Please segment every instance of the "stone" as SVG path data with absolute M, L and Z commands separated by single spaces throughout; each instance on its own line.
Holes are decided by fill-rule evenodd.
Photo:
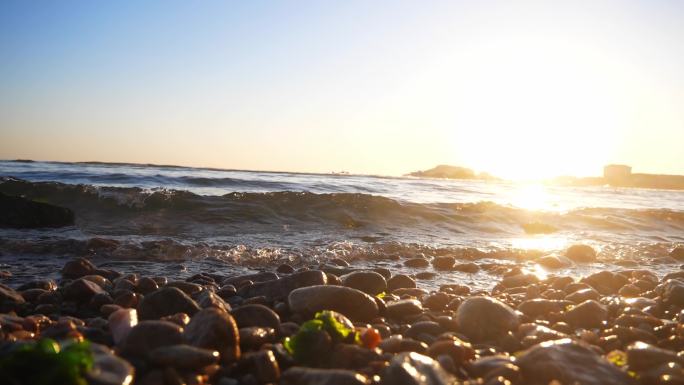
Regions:
M 339 286 L 318 285 L 300 288 L 293 290 L 288 297 L 288 303 L 291 311 L 309 317 L 318 311 L 327 310 L 331 310 L 336 311 L 355 321 L 369 321 L 378 315 L 379 309 L 377 304 L 374 298 L 363 292 L 349 287 Z
M 102 294 L 107 293 L 102 288 L 95 283 L 89 280 L 82 278 L 80 278 L 66 285 L 63 290 L 63 295 L 64 299 L 79 302 L 88 302 L 95 294 Z
M 447 331 L 438 323 L 433 321 L 420 321 L 410 325 L 410 326 L 404 333 L 403 331 L 403 336 L 407 338 L 411 338 L 425 342 L 428 342 L 422 337 L 425 335 L 435 337 Z
M 388 291 L 390 292 L 396 289 L 403 288 L 416 288 L 416 284 L 415 280 L 407 275 L 403 274 L 399 274 L 392 277 L 387 281 Z
M 684 307 L 684 281 L 677 279 L 667 279 L 661 284 L 657 286 L 655 290 L 661 297 L 664 304 L 680 307 L 680 308 Z
M 197 370 L 209 365 L 216 364 L 219 360 L 219 352 L 214 350 L 200 348 L 184 344 L 180 344 L 161 347 L 149 352 L 148 360 L 153 363 L 160 366 L 170 366 L 179 369 Z
M 607 320 L 608 314 L 607 308 L 594 300 L 587 300 L 578 305 L 574 306 L 565 312 L 565 318 L 566 322 L 575 327 L 584 328 L 598 328 L 602 326 L 603 322 Z
M 587 300 L 596 300 L 600 299 L 600 295 L 595 289 L 591 288 L 586 288 L 580 289 L 569 294 L 564 298 L 568 301 L 578 304 Z
M 684 246 L 680 245 L 676 247 L 669 253 L 670 257 L 678 261 L 684 261 Z
M 152 278 L 148 277 L 143 277 L 141 278 L 140 278 L 136 287 L 136 291 L 142 294 L 148 294 L 155 291 L 159 288 L 158 284 Z
M 202 308 L 213 307 L 223 311 L 228 312 L 231 310 L 231 306 L 222 298 L 216 294 L 207 290 L 203 290 L 197 299 L 197 304 Z
M 433 267 L 437 270 L 451 270 L 454 266 L 456 262 L 456 259 L 452 256 L 438 256 L 433 259 L 432 263 Z
M 422 354 L 426 352 L 428 348 L 427 344 L 421 341 L 415 340 L 411 338 L 404 338 L 400 335 L 394 335 L 381 341 L 378 346 L 383 352 L 388 353 L 415 352 Z
M 236 294 L 244 298 L 263 296 L 270 300 L 277 299 L 287 298 L 290 293 L 294 290 L 300 288 L 318 285 L 327 285 L 327 275 L 321 271 L 311 270 L 291 274 L 283 278 L 267 281 L 254 283 L 240 288 Z
M 304 367 L 292 367 L 282 373 L 280 380 L 280 385 L 327 385 L 331 384 L 340 385 L 370 385 L 371 381 L 366 377 L 359 373 L 350 370 L 334 369 L 319 369 Z
M 241 362 L 247 364 L 250 373 L 253 373 L 260 384 L 276 383 L 280 377 L 280 368 L 277 360 L 272 350 L 260 350 L 262 351 L 248 353 L 243 356 Z
M 230 363 L 239 359 L 240 355 L 240 343 L 238 327 L 233 317 L 227 313 L 221 311 L 214 308 L 205 308 L 196 313 L 191 319 L 189 324 L 185 327 L 184 338 L 187 343 L 193 346 L 207 349 L 216 350 L 220 353 L 222 362 L 226 363 Z
M 291 265 L 287 264 L 280 264 L 276 269 L 276 271 L 277 273 L 288 274 L 294 273 L 295 269 Z
M 417 268 L 425 268 L 429 266 L 429 261 L 423 258 L 413 258 L 405 261 L 404 264 L 406 267 Z
M 357 271 L 341 276 L 340 278 L 342 285 L 362 291 L 370 295 L 376 295 L 387 290 L 387 283 L 384 277 L 379 273 L 372 271 Z
M 22 295 L 6 285 L 0 284 L 0 312 L 6 313 L 17 309 L 23 305 L 25 301 Z
M 468 263 L 463 263 L 455 264 L 451 270 L 467 273 L 472 274 L 476 273 L 480 271 L 480 267 L 476 263 L 470 262 L 466 262 Z
M 164 287 L 145 296 L 139 305 L 139 313 L 140 319 L 144 320 L 157 319 L 178 313 L 185 313 L 191 316 L 198 312 L 200 308 L 197 303 L 180 289 L 173 287 Z
M 515 274 L 513 275 L 505 276 L 500 283 L 503 287 L 508 288 L 526 287 L 532 284 L 535 284 L 539 282 L 539 278 L 533 274 Z
M 469 361 L 475 358 L 475 351 L 470 344 L 457 339 L 455 340 L 440 340 L 436 341 L 430 345 L 426 352 L 426 354 L 434 359 L 441 355 L 448 355 L 456 365 L 460 367 L 464 362 Z
M 153 320 L 155 321 L 142 321 L 132 328 L 120 345 L 120 351 L 123 356 L 139 357 L 144 358 L 153 350 L 157 348 L 172 345 L 183 343 L 183 329 L 177 325 L 170 322 Z
M 575 262 L 582 263 L 596 262 L 597 252 L 590 246 L 582 244 L 577 244 L 569 247 L 566 251 L 565 256 L 569 259 Z
M 231 313 L 235 320 L 239 328 L 254 327 L 252 326 L 261 327 L 272 328 L 279 331 L 281 322 L 278 314 L 266 306 L 258 304 L 248 304 L 234 309 Z
M 274 342 L 276 338 L 276 331 L 272 328 L 258 327 L 254 326 L 254 327 L 239 328 L 239 337 L 241 349 L 242 351 L 259 350 L 264 344 Z
M 109 314 L 108 319 L 109 328 L 110 330 L 115 344 L 119 344 L 123 342 L 129 334 L 133 327 L 134 327 L 138 324 L 137 311 L 134 309 L 125 309 L 121 308 L 114 311 Z
M 182 281 L 173 281 L 167 283 L 166 287 L 174 287 L 179 289 L 189 296 L 195 296 L 204 290 L 203 286 L 195 283 Z
M 22 197 L 12 196 L 0 193 L 0 227 L 19 228 L 30 228 L 59 227 L 70 226 L 74 224 L 75 218 L 73 211 L 69 209 L 46 203 L 30 200 Z
M 64 278 L 75 279 L 88 275 L 94 274 L 97 269 L 89 260 L 82 258 L 78 258 L 73 260 L 69 261 L 64 265 L 61 273 Z
M 630 370 L 637 371 L 642 371 L 650 369 L 666 363 L 673 362 L 683 364 L 684 360 L 676 352 L 658 347 L 644 342 L 639 341 L 633 343 L 627 347 L 626 351 L 627 355 L 627 361 Z
M 254 282 L 263 282 L 275 280 L 279 278 L 277 274 L 270 272 L 261 272 L 257 273 L 232 277 L 227 278 L 222 280 L 221 285 L 232 285 L 238 287 L 241 282 L 249 281 Z
M 103 345 L 91 343 L 91 350 L 93 354 L 93 364 L 91 369 L 86 373 L 87 383 L 90 385 L 128 385 L 132 382 L 135 371 L 133 366 L 125 360 L 116 356 L 112 350 Z
M 571 263 L 568 259 L 553 255 L 546 255 L 548 256 L 543 256 L 536 259 L 537 263 L 542 266 L 549 269 L 559 269 L 571 266 Z
M 516 363 L 520 368 L 524 379 L 523 383 L 533 385 L 547 385 L 555 380 L 563 384 L 602 385 L 627 385 L 636 383 L 627 374 L 606 360 L 589 347 L 569 339 L 562 339 L 538 344 L 519 354 Z
M 518 305 L 518 310 L 529 317 L 536 318 L 546 315 L 552 312 L 559 312 L 564 310 L 566 306 L 570 305 L 572 303 L 568 301 L 551 300 L 540 298 L 534 298 L 536 299 L 527 300 Z
M 385 311 L 385 316 L 392 318 L 396 318 L 400 319 L 422 313 L 423 309 L 421 302 L 417 300 L 413 299 L 404 299 L 406 300 L 401 300 L 387 303 Z
M 396 384 L 409 385 L 446 385 L 456 383 L 456 378 L 444 370 L 438 362 L 427 356 L 413 352 L 406 352 L 395 355 L 390 361 L 381 376 L 380 385 L 392 385 Z
M 516 330 L 519 323 L 518 316 L 514 310 L 499 300 L 490 297 L 478 296 L 467 298 L 458 308 L 455 318 L 461 332 L 475 342 L 494 341 L 499 339 L 504 336 L 510 331 Z

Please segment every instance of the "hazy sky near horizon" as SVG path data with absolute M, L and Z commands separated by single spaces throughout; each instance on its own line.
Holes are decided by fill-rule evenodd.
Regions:
M 0 4 L 0 159 L 26 158 L 42 160 L 139 162 L 249 169 L 323 172 L 336 171 L 396 175 L 441 164 L 460 165 L 506 177 L 529 178 L 564 174 L 597 175 L 605 163 L 628 163 L 638 172 L 684 173 L 684 2 L 680 1 L 387 1 L 111 1 L 5 1 Z

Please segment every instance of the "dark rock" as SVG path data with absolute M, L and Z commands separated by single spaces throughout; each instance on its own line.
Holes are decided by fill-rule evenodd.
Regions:
M 408 260 L 407 259 L 404 263 L 405 267 L 418 268 L 424 268 L 429 266 L 429 261 L 423 258 L 413 258 Z
M 424 272 L 419 272 L 415 274 L 416 279 L 423 280 L 427 280 L 435 278 L 437 275 L 437 273 L 430 271 L 422 271 Z
M 430 309 L 435 310 L 441 310 L 445 308 L 449 303 L 451 301 L 451 297 L 447 294 L 442 292 L 437 292 L 423 299 L 424 306 Z
M 456 259 L 452 256 L 438 256 L 433 259 L 432 263 L 433 267 L 437 270 L 451 270 L 454 266 L 456 262 Z
M 630 370 L 636 371 L 638 372 L 653 368 L 671 362 L 682 364 L 684 361 L 676 352 L 670 350 L 664 349 L 642 342 L 636 342 L 627 347 L 627 361 Z
M 568 339 L 562 339 L 555 341 L 536 345 L 520 354 L 515 362 L 520 368 L 526 384 L 535 385 L 547 385 L 555 380 L 563 384 L 603 385 L 621 385 L 634 384 L 633 380 L 625 373 L 586 346 Z
M 387 290 L 387 283 L 384 277 L 378 273 L 373 271 L 357 271 L 341 276 L 340 278 L 342 285 L 359 290 L 371 295 L 376 295 Z
M 93 353 L 93 365 L 86 375 L 88 385 L 126 385 L 130 383 L 134 375 L 134 367 L 125 360 L 118 357 L 108 347 L 98 344 L 91 344 L 91 350 Z
M 546 268 L 553 269 L 558 269 L 570 266 L 571 262 L 565 258 L 563 258 L 553 255 L 549 255 L 545 256 L 542 256 L 535 261 L 540 265 Z
M 663 302 L 668 305 L 676 306 L 681 308 L 684 307 L 684 281 L 677 279 L 667 279 L 661 284 L 656 288 L 656 292 L 660 294 Z
M 290 274 L 294 272 L 295 270 L 291 265 L 287 264 L 281 264 L 276 268 L 277 273 L 288 274 Z
M 239 328 L 240 344 L 242 351 L 259 350 L 264 344 L 268 343 L 275 342 L 276 338 L 276 331 L 272 328 L 258 327 L 253 327 Z
M 22 197 L 9 196 L 0 192 L 0 227 L 21 228 L 63 227 L 74 225 L 74 213 L 70 209 L 61 207 L 46 203 L 33 201 Z
M 565 256 L 569 259 L 575 262 L 582 263 L 595 262 L 597 254 L 595 250 L 591 246 L 580 244 L 569 246 L 569 248 L 566 251 Z
M 48 291 L 56 290 L 57 286 L 56 281 L 49 279 L 41 280 L 31 281 L 27 283 L 20 285 L 17 290 L 22 291 L 32 289 L 40 289 Z
M 583 289 L 579 289 L 569 294 L 565 297 L 566 300 L 577 304 L 583 302 L 587 300 L 597 300 L 600 298 L 600 294 L 596 290 L 592 288 L 587 288 Z
M 291 311 L 308 317 L 319 311 L 326 310 L 331 310 L 339 312 L 353 320 L 362 321 L 367 321 L 377 316 L 379 311 L 378 306 L 374 298 L 358 290 L 341 286 L 335 286 L 319 285 L 315 286 L 303 287 L 292 291 L 288 298 L 288 303 Z
M 272 328 L 275 330 L 280 330 L 280 317 L 272 310 L 266 306 L 258 304 L 252 304 L 239 307 L 235 309 L 231 313 L 235 320 L 239 328 L 252 327 L 252 326 Z
M 134 357 L 147 357 L 151 351 L 160 347 L 179 344 L 182 343 L 183 329 L 177 325 L 166 321 L 142 321 L 132 328 L 121 344 L 120 349 L 122 355 Z
M 587 300 L 578 305 L 571 307 L 565 314 L 566 322 L 576 327 L 585 328 L 597 328 L 602 326 L 603 321 L 606 321 L 608 316 L 608 312 L 606 308 L 595 300 Z
M 63 292 L 64 299 L 79 302 L 87 302 L 94 296 L 98 294 L 106 294 L 106 292 L 99 286 L 91 281 L 87 280 L 83 278 L 79 278 L 65 286 Z
M 197 304 L 202 308 L 214 307 L 215 308 L 227 312 L 231 310 L 231 306 L 227 303 L 219 296 L 211 291 L 205 290 L 198 296 L 197 300 Z
M 479 272 L 480 268 L 478 264 L 471 262 L 467 262 L 469 263 L 463 263 L 457 264 L 453 266 L 452 270 L 467 273 L 473 274 Z
M 74 279 L 82 277 L 88 275 L 94 274 L 97 269 L 91 262 L 86 259 L 82 258 L 78 258 L 67 262 L 64 266 L 62 270 L 62 276 L 65 278 Z
M 539 298 L 534 299 L 525 301 L 518 305 L 518 310 L 528 316 L 535 318 L 545 315 L 552 312 L 559 312 L 564 310 L 567 305 L 571 304 L 570 302 L 566 301 L 551 300 L 547 299 Z
M 679 246 L 675 247 L 669 254 L 670 257 L 678 261 L 684 261 L 684 246 Z
M 387 303 L 386 305 L 385 314 L 387 317 L 400 319 L 422 313 L 423 309 L 421 302 L 417 300 L 413 299 L 404 299 L 406 300 L 401 300 Z
M 185 313 L 191 316 L 198 312 L 200 308 L 197 303 L 186 294 L 179 289 L 174 287 L 164 287 L 145 296 L 139 306 L 139 315 L 142 320 L 157 319 L 178 313 Z
M 291 274 L 291 275 L 278 279 L 269 281 L 259 282 L 249 285 L 243 287 L 238 290 L 237 295 L 246 298 L 259 296 L 263 296 L 269 299 L 279 299 L 286 298 L 294 289 L 317 285 L 325 285 L 327 282 L 326 274 L 320 271 L 310 270 Z
M 17 309 L 26 302 L 25 301 L 21 294 L 20 294 L 9 287 L 2 284 L 0 284 L 0 312 L 9 312 Z
M 476 342 L 491 341 L 496 340 L 506 335 L 508 331 L 515 330 L 519 325 L 518 315 L 507 305 L 500 301 L 490 297 L 475 296 L 467 299 L 459 306 L 455 317 L 461 331 L 472 340 Z
M 259 282 L 263 282 L 275 280 L 279 278 L 277 274 L 270 272 L 262 272 L 258 273 L 227 278 L 220 283 L 223 285 L 233 285 L 237 287 L 239 283 L 246 281 Z
M 426 341 L 420 336 L 424 335 L 428 335 L 434 337 L 447 331 L 438 323 L 433 321 L 420 321 L 410 325 L 410 328 L 403 333 L 403 337 Z
M 421 341 L 415 340 L 411 338 L 404 338 L 400 335 L 398 336 L 393 336 L 385 339 L 381 341 L 378 347 L 384 352 L 393 354 L 397 353 L 406 352 L 411 352 L 424 353 L 427 351 L 428 345 Z
M 192 317 L 190 323 L 185 327 L 184 337 L 188 344 L 202 348 L 216 350 L 220 353 L 222 362 L 229 363 L 236 361 L 240 356 L 240 345 L 239 334 L 236 322 L 231 315 L 213 308 L 207 308 L 200 311 Z
M 241 363 L 247 365 L 247 369 L 249 372 L 254 374 L 258 382 L 262 384 L 276 383 L 280 377 L 280 366 L 273 351 L 271 350 L 260 350 L 262 351 L 246 353 L 243 357 Z
M 155 291 L 159 288 L 158 284 L 152 279 L 148 277 L 142 277 L 138 282 L 136 289 L 139 293 L 144 294 L 148 294 Z
M 151 351 L 148 358 L 150 362 L 160 366 L 171 366 L 178 369 L 182 369 L 197 370 L 209 365 L 217 363 L 219 359 L 219 355 L 218 351 L 200 348 L 183 344 L 160 347 Z
M 430 345 L 426 352 L 426 354 L 434 359 L 441 355 L 448 355 L 452 360 L 455 365 L 460 367 L 464 362 L 469 361 L 475 358 L 475 351 L 470 344 L 457 339 L 455 340 L 440 340 L 436 341 Z
M 388 291 L 392 291 L 396 289 L 403 288 L 416 288 L 416 284 L 415 280 L 408 276 L 409 275 L 400 274 L 392 277 L 387 282 Z
M 438 362 L 427 356 L 413 352 L 407 353 L 398 354 L 392 358 L 388 366 L 384 371 L 381 377 L 380 385 L 392 385 L 396 384 L 411 385 L 444 385 L 456 383 L 456 378 L 444 370 Z
M 305 367 L 292 367 L 281 374 L 280 385 L 328 385 L 332 384 L 339 385 L 368 385 L 372 382 L 366 377 L 353 371 L 338 369 L 317 369 Z
M 517 274 L 504 277 L 500 283 L 503 287 L 508 288 L 525 287 L 539 282 L 539 278 L 533 274 Z
M 198 294 L 204 290 L 203 286 L 195 283 L 182 281 L 175 281 L 167 283 L 166 287 L 174 287 L 179 289 L 189 296 L 194 296 Z

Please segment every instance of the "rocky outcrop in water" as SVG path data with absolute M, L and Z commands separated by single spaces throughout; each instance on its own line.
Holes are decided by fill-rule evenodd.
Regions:
M 0 192 L 0 227 L 21 228 L 62 227 L 73 225 L 75 220 L 74 214 L 70 209 L 15 196 L 9 196 Z

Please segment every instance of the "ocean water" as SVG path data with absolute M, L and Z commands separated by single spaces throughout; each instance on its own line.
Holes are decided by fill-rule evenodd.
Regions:
M 253 270 L 284 262 L 299 265 L 325 262 L 334 257 L 376 266 L 387 266 L 405 271 L 400 259 L 416 256 L 452 255 L 482 264 L 526 263 L 535 269 L 533 258 L 548 254 L 561 254 L 572 243 L 586 243 L 599 250 L 599 264 L 573 267 L 576 272 L 590 268 L 651 267 L 663 272 L 679 267 L 665 257 L 674 246 L 684 242 L 684 191 L 616 188 L 607 186 L 579 187 L 522 184 L 507 182 L 449 180 L 353 175 L 334 175 L 226 170 L 163 166 L 122 164 L 0 161 L 0 191 L 71 208 L 77 214 L 75 227 L 31 230 L 0 229 L 0 267 L 23 271 L 12 278 L 18 280 L 36 274 L 52 275 L 65 258 L 84 255 L 102 263 L 132 270 L 143 268 L 179 276 L 192 268 Z M 475 283 L 489 279 L 484 275 L 464 275 L 440 276 L 436 283 L 451 279 L 464 279 Z M 530 224 L 543 225 L 547 234 L 529 233 Z

